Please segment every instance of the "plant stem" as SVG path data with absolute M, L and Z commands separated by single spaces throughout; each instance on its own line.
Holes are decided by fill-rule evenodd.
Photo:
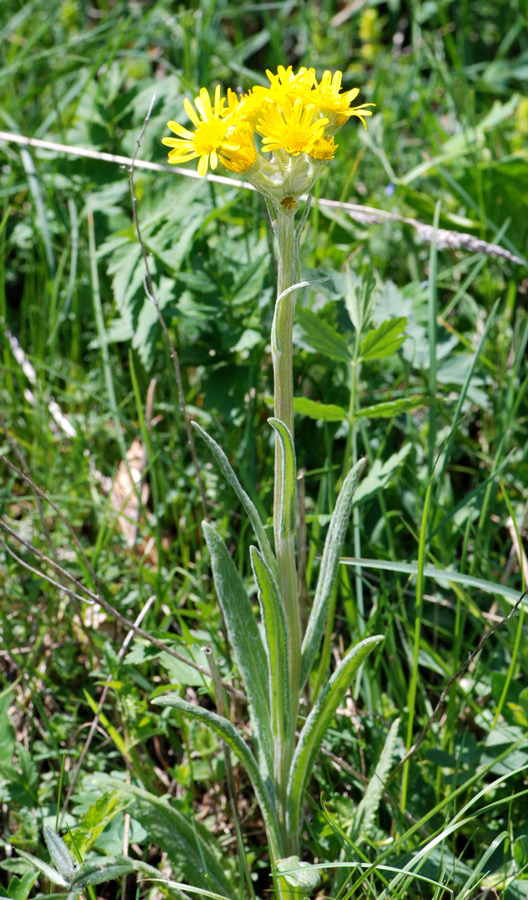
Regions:
M 277 799 L 283 834 L 284 849 L 292 853 L 298 843 L 299 835 L 287 835 L 285 828 L 285 814 L 286 792 L 290 766 L 295 747 L 295 736 L 300 690 L 300 665 L 302 637 L 295 548 L 295 533 L 285 533 L 281 527 L 283 519 L 283 504 L 281 487 L 284 462 L 281 441 L 275 440 L 275 473 L 273 517 L 275 545 L 279 576 L 279 586 L 284 605 L 288 630 L 292 708 L 288 717 L 290 725 L 288 734 L 278 734 L 276 782 Z M 297 291 L 288 291 L 298 280 L 298 239 L 295 227 L 296 205 L 288 208 L 275 206 L 276 219 L 274 227 L 277 236 L 278 254 L 278 274 L 277 297 L 271 337 L 274 377 L 274 416 L 285 424 L 293 437 L 293 354 L 292 335 Z

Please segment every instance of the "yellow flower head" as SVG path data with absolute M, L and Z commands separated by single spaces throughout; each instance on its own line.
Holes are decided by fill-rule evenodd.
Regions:
M 292 67 L 279 66 L 276 75 L 269 70 L 266 70 L 266 74 L 270 82 L 270 88 L 266 89 L 260 88 L 260 90 L 267 90 L 272 99 L 279 102 L 283 99 L 288 99 L 293 101 L 302 93 L 310 90 L 315 78 L 315 70 L 303 67 L 295 74 Z
M 351 116 L 358 116 L 366 129 L 365 117 L 373 114 L 368 107 L 376 105 L 369 103 L 353 107 L 350 105 L 359 93 L 359 87 L 341 93 L 342 71 L 337 71 L 333 73 L 327 70 L 318 84 L 314 77 L 313 89 L 303 95 L 306 101 L 315 104 L 322 114 L 328 116 L 334 129 L 340 127 Z
M 310 153 L 316 141 L 323 136 L 324 128 L 328 121 L 325 117 L 314 121 L 315 107 L 305 107 L 301 98 L 297 98 L 293 104 L 285 97 L 281 103 L 282 112 L 275 106 L 271 104 L 264 109 L 257 125 L 257 131 L 263 136 L 262 147 L 263 152 L 279 150 L 283 150 L 296 157 L 302 153 Z
M 179 138 L 162 138 L 163 144 L 172 148 L 169 154 L 168 161 L 172 164 L 178 164 L 199 157 L 198 171 L 200 175 L 206 175 L 210 163 L 212 169 L 216 169 L 218 162 L 218 151 L 226 139 L 230 127 L 221 117 L 225 101 L 220 95 L 220 85 L 215 89 L 214 108 L 207 90 L 203 87 L 194 102 L 196 111 L 186 97 L 184 101 L 184 107 L 196 130 L 192 132 L 172 120 L 167 124 L 170 129 Z
M 229 170 L 240 174 L 247 171 L 255 162 L 257 156 L 257 152 L 254 141 L 254 132 L 252 127 L 246 122 L 242 122 L 229 133 L 228 142 L 224 143 L 219 154 L 219 158 L 222 164 Z
M 227 118 L 229 115 L 231 122 L 247 121 L 254 129 L 264 108 L 272 99 L 270 91 L 262 86 L 256 86 L 255 87 L 239 97 L 236 93 L 228 89 L 228 95 L 227 97 L 228 107 L 224 114 Z
M 318 160 L 329 160 L 334 158 L 338 146 L 333 137 L 327 138 L 323 136 L 315 140 L 313 147 L 309 152 L 309 156 Z

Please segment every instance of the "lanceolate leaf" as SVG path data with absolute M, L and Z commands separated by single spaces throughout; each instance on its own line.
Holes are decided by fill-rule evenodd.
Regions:
M 53 863 L 64 878 L 69 881 L 73 876 L 75 872 L 75 867 L 67 847 L 63 840 L 49 826 L 45 825 L 43 831 L 45 841 Z
M 383 640 L 383 636 L 379 635 L 365 639 L 351 649 L 342 661 L 317 699 L 303 727 L 291 767 L 287 796 L 288 827 L 292 834 L 297 834 L 301 824 L 302 810 L 305 789 L 312 770 L 316 755 L 334 715 L 358 669 L 375 647 Z
M 286 425 L 278 419 L 272 417 L 267 420 L 275 431 L 282 448 L 282 471 L 278 474 L 281 481 L 281 512 L 280 537 L 284 538 L 295 533 L 295 517 L 296 513 L 295 502 L 295 489 L 296 467 L 295 455 L 292 437 Z
M 392 766 L 392 759 L 398 735 L 400 720 L 396 719 L 391 726 L 375 770 L 370 780 L 364 795 L 357 809 L 350 836 L 356 844 L 369 835 L 383 794 L 384 787 Z
M 233 724 L 225 717 L 184 700 L 176 692 L 170 692 L 156 698 L 152 702 L 158 705 L 169 706 L 179 709 L 186 715 L 200 721 L 221 737 L 221 738 L 235 754 L 244 767 L 251 781 L 252 786 L 264 817 L 272 829 L 277 833 L 277 823 L 274 809 L 256 760 L 251 751 Z M 263 773 L 265 778 L 267 773 Z
M 213 526 L 208 523 L 203 523 L 204 534 L 210 551 L 215 585 L 229 635 L 236 662 L 244 681 L 248 699 L 250 716 L 254 739 L 259 750 L 267 764 L 269 773 L 273 772 L 273 746 L 270 723 L 270 701 L 266 676 L 267 670 L 267 659 L 257 621 L 242 581 L 225 545 Z
M 324 630 L 329 605 L 337 574 L 341 550 L 348 526 L 352 501 L 364 464 L 363 458 L 348 473 L 341 489 L 331 520 L 326 539 L 314 600 L 302 646 L 301 677 L 301 688 L 305 685 L 311 671 Z
M 72 891 L 81 891 L 90 885 L 95 885 L 119 878 L 134 871 L 135 867 L 133 861 L 126 857 L 118 857 L 114 858 L 102 859 L 84 864 L 79 870 L 75 876 L 71 884 Z
M 36 857 L 18 847 L 17 853 L 29 862 L 49 880 L 53 884 L 64 888 L 68 886 L 68 882 L 58 871 L 48 864 L 42 861 Z
M 215 440 L 196 422 L 191 422 L 194 428 L 207 444 L 220 470 L 240 501 L 251 523 L 262 554 L 271 570 L 276 574 L 277 568 L 276 560 L 262 522 L 255 506 L 247 493 L 242 487 L 235 473 L 224 452 Z
M 286 734 L 288 730 L 288 718 L 291 708 L 291 696 L 289 674 L 289 654 L 287 624 L 283 605 L 276 582 L 262 557 L 255 547 L 250 547 L 250 553 L 253 570 L 258 589 L 258 595 L 266 637 L 265 647 L 268 655 L 269 677 L 269 691 L 272 707 L 273 732 L 275 737 Z
M 384 358 L 393 354 L 405 342 L 405 335 L 402 333 L 407 324 L 407 317 L 396 317 L 383 322 L 375 329 L 368 332 L 361 343 L 360 355 L 363 360 L 374 360 Z
M 306 342 L 314 349 L 333 359 L 347 362 L 351 362 L 353 358 L 345 338 L 341 335 L 330 325 L 318 315 L 311 310 L 299 307 L 296 312 L 296 319 L 302 330 Z
M 344 421 L 347 417 L 347 411 L 341 407 L 333 404 L 325 404 L 303 397 L 298 397 L 293 400 L 294 411 L 301 414 L 320 421 Z

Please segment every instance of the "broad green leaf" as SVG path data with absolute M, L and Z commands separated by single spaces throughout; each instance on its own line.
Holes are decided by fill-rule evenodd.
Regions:
M 36 857 L 18 847 L 17 853 L 29 862 L 53 884 L 63 887 L 68 887 L 68 882 L 58 871 L 48 864 L 42 861 Z
M 96 801 L 89 806 L 82 815 L 77 825 L 65 838 L 66 846 L 75 846 L 77 852 L 84 858 L 97 841 L 105 829 L 117 816 L 122 814 L 126 808 L 127 802 L 115 792 L 106 792 L 97 797 Z
M 132 860 L 127 857 L 122 857 L 112 858 L 110 857 L 86 863 L 79 869 L 71 883 L 71 890 L 80 892 L 90 885 L 96 885 L 120 878 L 134 871 L 134 864 Z
M 473 588 L 502 597 L 513 605 L 518 602 L 521 595 L 521 591 L 516 591 L 501 584 L 450 570 L 444 570 L 431 565 L 424 565 L 423 570 L 424 576 L 435 579 L 442 583 L 454 583 Z M 340 562 L 345 565 L 385 570 L 407 574 L 415 576 L 418 574 L 418 563 L 395 562 L 381 559 L 347 558 L 341 558 Z
M 245 768 L 248 775 L 265 820 L 272 828 L 278 829 L 272 802 L 266 789 L 264 781 L 267 776 L 267 771 L 262 775 L 257 762 L 251 751 L 234 725 L 226 718 L 195 704 L 191 704 L 184 700 L 175 692 L 169 692 L 158 697 L 152 701 L 155 705 L 169 706 L 179 710 L 189 717 L 199 720 L 217 734 L 234 753 Z
M 305 788 L 312 771 L 315 758 L 336 711 L 359 668 L 372 651 L 384 638 L 380 634 L 365 639 L 351 649 L 343 659 L 318 697 L 303 726 L 291 766 L 287 794 L 287 815 L 288 827 L 292 834 L 297 834 L 301 825 Z
M 231 886 L 222 863 L 222 851 L 206 828 L 199 822 L 182 813 L 173 799 L 163 798 L 121 780 L 104 775 L 95 775 L 91 780 L 104 791 L 112 790 L 121 798 L 131 803 L 130 808 L 131 815 L 147 830 L 151 842 L 167 855 L 172 867 L 180 871 L 197 888 L 203 888 L 232 896 Z
M 265 674 L 267 670 L 267 660 L 258 624 L 241 578 L 222 540 L 212 525 L 204 522 L 203 529 L 211 557 L 214 580 L 236 662 L 243 678 L 248 698 L 250 716 L 254 739 L 268 767 L 269 773 L 273 773 L 273 744 L 270 724 L 270 701 Z
M 318 315 L 311 310 L 299 307 L 296 312 L 296 320 L 302 330 L 305 341 L 315 350 L 333 359 L 347 362 L 351 362 L 353 357 L 348 347 L 346 339 Z
M 296 462 L 292 436 L 286 425 L 278 419 L 272 417 L 267 420 L 276 433 L 281 446 L 281 455 L 282 465 L 279 473 L 281 490 L 280 495 L 281 512 L 280 523 L 280 538 L 285 538 L 295 534 L 296 514 L 295 492 L 296 488 Z
M 347 531 L 353 498 L 364 464 L 363 458 L 348 473 L 341 489 L 331 520 L 325 543 L 315 595 L 302 646 L 301 671 L 301 686 L 304 686 L 310 674 L 324 630 L 330 602 L 336 579 L 343 542 Z
M 360 356 L 364 361 L 381 359 L 390 356 L 399 349 L 405 340 L 405 335 L 402 333 L 408 323 L 406 317 L 396 317 L 383 322 L 376 328 L 368 332 L 361 343 Z
M 265 648 L 268 656 L 269 678 L 269 695 L 271 699 L 273 731 L 275 737 L 285 735 L 288 731 L 288 719 L 291 708 L 291 696 L 289 674 L 289 650 L 287 625 L 283 602 L 276 582 L 262 555 L 252 546 L 250 552 L 254 576 L 258 589 L 258 595 L 265 632 Z
M 280 859 L 276 863 L 276 870 L 289 884 L 296 888 L 300 889 L 304 892 L 310 892 L 316 889 L 320 881 L 320 874 L 317 868 L 312 864 L 300 860 L 298 856 L 292 856 Z
M 431 402 L 427 397 L 414 396 L 380 403 L 368 407 L 364 407 L 354 414 L 356 418 L 393 418 L 411 410 L 422 407 Z
M 43 831 L 46 844 L 52 861 L 57 869 L 66 880 L 69 882 L 75 873 L 75 867 L 67 846 L 61 838 L 49 826 L 45 825 Z
M 383 793 L 384 787 L 392 766 L 392 759 L 398 735 L 400 720 L 396 719 L 391 725 L 378 762 L 361 801 L 357 809 L 350 836 L 356 844 L 368 836 L 371 831 L 374 818 L 376 816 Z
M 192 425 L 207 444 L 219 468 L 241 503 L 250 521 L 261 552 L 271 570 L 276 574 L 277 570 L 277 563 L 263 524 L 255 506 L 247 493 L 242 487 L 224 452 L 217 443 L 195 420 Z
M 344 421 L 347 417 L 347 411 L 339 406 L 331 404 L 323 404 L 304 397 L 298 397 L 293 400 L 294 411 L 301 414 L 320 421 Z

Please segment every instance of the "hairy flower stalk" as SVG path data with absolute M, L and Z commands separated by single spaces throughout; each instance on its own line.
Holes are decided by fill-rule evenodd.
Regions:
M 274 383 L 275 457 L 273 523 L 275 553 L 271 550 L 262 524 L 255 530 L 260 550 L 252 549 L 252 560 L 262 613 L 269 678 L 267 711 L 253 685 L 251 661 L 243 647 L 236 616 L 240 614 L 241 594 L 234 590 L 235 573 L 225 577 L 229 561 L 209 525 L 206 530 L 217 590 L 238 664 L 247 682 L 248 700 L 263 783 L 250 774 L 264 814 L 273 864 L 300 853 L 302 810 L 311 761 L 324 732 L 316 723 L 326 715 L 325 706 L 313 708 L 298 742 L 296 736 L 300 699 L 317 651 L 321 617 L 326 615 L 332 582 L 326 573 L 314 596 L 313 620 L 302 637 L 296 556 L 295 456 L 293 446 L 293 351 L 292 334 L 299 273 L 299 227 L 295 221 L 301 195 L 309 194 L 317 178 L 336 152 L 335 132 L 352 117 L 358 117 L 364 126 L 373 104 L 352 105 L 359 90 L 341 91 L 342 72 L 325 72 L 319 82 L 313 69 L 302 68 L 297 71 L 280 66 L 276 74 L 268 71 L 269 87 L 256 86 L 241 96 L 229 90 L 225 99 L 217 86 L 213 101 L 204 87 L 192 103 L 183 101 L 194 132 L 172 121 L 167 124 L 175 136 L 162 139 L 170 147 L 169 162 L 178 164 L 197 157 L 201 176 L 220 165 L 245 177 L 266 199 L 276 240 L 278 263 L 277 295 L 271 337 Z M 375 643 L 369 637 L 345 659 L 347 677 Z M 342 518 L 335 530 L 341 542 L 356 480 L 342 491 L 349 497 L 335 513 Z M 277 889 L 282 900 L 299 894 L 287 879 L 275 873 Z M 348 685 L 341 675 L 329 691 L 326 709 L 330 709 Z M 222 452 L 211 438 L 207 438 L 225 469 Z M 328 558 L 337 559 L 334 549 L 330 547 Z M 258 626 L 253 640 L 258 641 Z

